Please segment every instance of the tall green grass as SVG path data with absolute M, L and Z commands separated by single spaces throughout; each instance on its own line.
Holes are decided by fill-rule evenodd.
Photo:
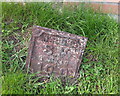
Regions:
M 118 94 L 118 37 L 118 23 L 106 15 L 101 13 L 97 13 L 90 9 L 85 8 L 84 5 L 74 6 L 63 6 L 63 8 L 55 6 L 53 3 L 26 3 L 26 5 L 22 5 L 19 3 L 2 3 L 2 68 L 3 73 L 1 78 L 3 81 L 3 91 L 2 89 L 3 94 L 78 94 L 88 93 L 93 94 Z M 79 71 L 80 76 L 73 84 L 69 84 L 69 82 L 65 82 L 65 84 L 59 79 L 55 80 L 51 78 L 48 83 L 46 82 L 37 82 L 38 78 L 33 78 L 35 74 L 27 74 L 25 71 L 25 62 L 27 54 L 28 44 L 29 38 L 30 40 L 31 31 L 26 30 L 33 25 L 39 25 L 39 26 L 51 28 L 59 30 L 64 31 L 82 36 L 85 36 L 89 38 L 88 40 L 86 49 L 83 57 L 82 64 L 80 67 L 80 73 Z

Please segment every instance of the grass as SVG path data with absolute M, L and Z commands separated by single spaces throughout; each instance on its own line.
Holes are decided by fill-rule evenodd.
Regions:
M 60 6 L 55 6 L 51 3 L 26 3 L 25 6 L 20 3 L 2 3 L 2 70 L 3 72 L 1 77 L 3 86 L 2 90 L 2 94 L 88 94 L 86 93 L 93 94 L 119 94 L 118 87 L 118 44 L 119 44 L 118 39 L 118 23 L 111 18 L 105 14 L 95 12 L 90 9 L 85 8 L 84 5 L 63 7 L 60 11 Z M 77 83 L 70 84 L 69 81 L 64 82 L 59 79 L 50 78 L 49 82 L 37 82 L 40 77 L 35 78 L 35 74 L 27 74 L 26 72 L 25 65 L 26 55 L 27 57 L 28 42 L 30 38 L 31 32 L 27 29 L 32 26 L 37 25 L 41 26 L 55 29 L 68 32 L 70 33 L 88 37 L 89 38 L 85 52 L 83 57 L 82 64 L 80 67 L 80 73 L 79 71 L 80 76 L 77 80 Z

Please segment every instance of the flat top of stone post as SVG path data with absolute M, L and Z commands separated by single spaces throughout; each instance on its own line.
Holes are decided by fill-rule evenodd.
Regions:
M 86 44 L 88 38 L 65 32 L 56 30 L 43 27 L 37 26 L 33 26 L 32 31 L 32 36 L 30 42 L 29 50 L 28 51 L 28 55 L 26 63 L 26 67 L 30 69 L 30 71 L 34 73 L 37 72 L 41 72 L 37 75 L 40 76 L 50 76 L 48 75 L 53 74 L 56 76 L 72 76 L 74 77 L 78 72 L 79 68 L 82 58 Z

